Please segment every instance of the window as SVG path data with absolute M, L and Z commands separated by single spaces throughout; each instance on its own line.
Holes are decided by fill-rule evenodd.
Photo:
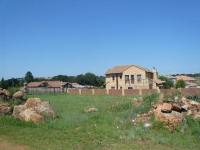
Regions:
M 131 84 L 134 84 L 134 75 L 131 75 Z
M 122 79 L 122 75 L 120 75 L 120 79 Z
M 140 74 L 138 75 L 137 76 L 137 82 L 141 82 L 142 80 L 142 75 Z
M 111 87 L 111 89 L 115 89 L 115 87 Z
M 125 83 L 129 83 L 129 75 L 125 75 Z
M 112 78 L 113 82 L 115 80 L 115 76 L 113 74 Z
M 132 87 L 128 87 L 128 89 L 134 89 Z
M 119 88 L 122 89 L 122 87 Z

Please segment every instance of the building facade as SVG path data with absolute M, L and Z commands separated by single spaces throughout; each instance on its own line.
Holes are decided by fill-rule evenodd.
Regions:
M 107 90 L 114 89 L 157 89 L 159 84 L 162 84 L 163 82 L 159 80 L 157 76 L 158 76 L 156 69 L 153 69 L 152 71 L 143 67 L 136 65 L 124 65 L 122 66 L 116 66 L 110 69 L 106 72 L 106 88 Z

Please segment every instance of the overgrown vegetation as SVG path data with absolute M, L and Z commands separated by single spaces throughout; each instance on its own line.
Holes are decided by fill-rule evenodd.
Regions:
M 105 77 L 101 76 L 98 76 L 92 73 L 85 73 L 87 74 L 83 74 L 76 76 L 71 76 L 61 75 L 55 76 L 51 79 L 54 80 L 58 80 L 66 82 L 76 82 L 82 85 L 90 85 L 100 87 L 104 87 L 105 85 Z
M 149 149 L 159 150 L 162 149 L 169 150 L 174 149 L 178 150 L 181 149 L 185 150 L 189 149 L 198 150 L 200 146 L 199 140 L 199 132 L 200 130 L 199 121 L 195 121 L 190 118 L 183 123 L 178 130 L 173 133 L 164 128 L 162 124 L 157 122 L 152 117 L 153 128 L 149 129 L 143 127 L 143 125 L 133 125 L 131 121 L 138 113 L 148 112 L 154 102 L 158 99 L 158 95 L 147 96 L 143 98 L 143 102 L 139 107 L 133 106 L 134 97 L 123 97 L 101 96 L 90 96 L 68 95 L 57 95 L 45 94 L 43 95 L 34 95 L 46 100 L 48 100 L 58 113 L 59 117 L 55 120 L 50 120 L 46 123 L 35 125 L 31 123 L 25 123 L 10 117 L 4 117 L 0 118 L 0 137 L 12 142 L 29 146 L 32 150 L 57 149 L 55 150 L 78 149 L 111 149 L 115 150 L 128 149 L 140 149 L 144 150 Z M 94 107 L 98 108 L 98 111 L 94 113 L 85 113 L 84 109 L 90 107 Z
M 176 83 L 175 87 L 178 89 L 179 88 L 185 88 L 186 84 L 187 83 L 183 80 L 178 80 Z
M 174 84 L 172 80 L 164 76 L 159 76 L 159 79 L 163 81 L 165 81 L 165 83 L 163 83 L 163 88 L 165 89 L 169 89 L 175 86 L 174 85 Z

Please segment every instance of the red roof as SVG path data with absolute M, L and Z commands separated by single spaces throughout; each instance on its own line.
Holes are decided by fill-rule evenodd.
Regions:
M 40 82 L 32 82 L 27 85 L 27 87 L 34 88 L 38 87 L 45 86 L 45 85 L 50 88 L 60 88 L 65 85 L 67 84 L 71 84 L 67 82 L 57 81 L 42 81 Z
M 133 66 L 140 69 L 145 71 L 148 72 L 152 72 L 152 71 L 146 68 L 142 67 L 138 65 L 122 65 L 120 66 L 116 66 L 110 69 L 106 72 L 106 75 L 111 74 L 122 73 L 131 67 L 133 67 Z

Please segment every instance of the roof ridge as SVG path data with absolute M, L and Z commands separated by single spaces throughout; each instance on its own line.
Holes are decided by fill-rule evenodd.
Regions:
M 132 65 L 118 65 L 111 68 L 106 71 L 106 74 L 118 73 L 122 73 L 128 69 L 133 66 L 143 70 L 147 72 L 152 72 L 152 71 L 148 69 L 141 66 L 134 64 L 130 64 Z

